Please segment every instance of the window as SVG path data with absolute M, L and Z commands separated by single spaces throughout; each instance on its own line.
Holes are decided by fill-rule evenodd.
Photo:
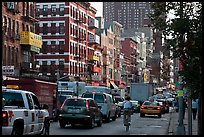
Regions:
M 10 37 L 11 33 L 11 20 L 12 19 L 8 18 L 8 34 Z
M 16 25 L 16 34 L 19 34 L 19 22 L 17 20 Z
M 26 25 L 26 31 L 29 31 L 29 25 Z
M 33 109 L 32 101 L 31 96 L 27 93 L 26 92 L 26 97 L 28 101 L 29 109 Z
M 56 41 L 51 41 L 51 45 L 53 46 L 56 45 Z
M 6 104 L 4 105 L 8 106 L 12 106 L 25 107 L 23 98 L 21 94 L 19 93 L 4 92 L 2 94 L 4 99 L 6 100 Z
M 47 24 L 48 26 L 48 23 L 43 23 L 43 35 L 47 35 L 47 31 L 48 33 L 47 29 L 48 30 Z
M 30 16 L 34 17 L 34 11 L 33 8 L 34 10 L 33 4 L 30 4 Z
M 59 54 L 63 54 L 64 52 L 64 47 L 63 49 L 64 45 L 64 41 L 59 41 Z
M 55 54 L 55 46 L 51 46 L 51 54 Z
M 47 16 L 48 14 L 48 5 L 43 5 L 43 16 Z
M 64 4 L 60 4 L 59 7 L 60 13 L 59 14 L 60 16 L 64 16 Z
M 62 70 L 64 69 L 64 61 L 59 61 L 59 69 Z
M 13 20 L 12 27 L 12 35 L 14 38 L 15 34 L 15 20 Z
M 22 31 L 25 31 L 25 25 L 26 24 L 22 23 Z
M 59 33 L 60 34 L 64 34 L 64 23 L 59 23 L 59 30 L 60 28 Z
M 33 32 L 34 34 L 34 27 L 32 26 L 30 26 L 30 32 Z
M 43 41 L 42 49 L 43 51 L 42 50 L 43 54 L 47 53 L 47 41 Z
M 72 31 L 73 28 L 73 25 L 71 23 L 70 25 L 70 29 L 71 27 L 70 31 L 70 35 L 74 34 L 73 33 L 73 29 Z
M 51 8 L 52 16 L 56 16 L 56 5 L 51 5 Z
M 40 13 L 40 5 L 36 5 L 36 17 L 39 17 Z
M 40 109 L 40 104 L 36 96 L 35 95 L 31 95 L 33 99 L 34 103 L 33 101 L 34 105 L 35 110 L 36 109 Z
M 14 51 L 14 47 L 12 47 L 11 50 L 11 65 L 14 65 L 14 54 L 15 56 Z
M 56 23 L 51 23 L 51 34 L 56 34 Z

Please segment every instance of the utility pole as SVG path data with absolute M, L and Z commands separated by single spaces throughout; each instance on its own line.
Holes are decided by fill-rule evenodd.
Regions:
M 191 110 L 192 106 L 192 101 L 190 97 L 190 91 L 186 91 L 188 92 L 188 135 L 192 135 L 192 108 Z
M 183 122 L 183 117 L 184 119 L 183 115 L 184 116 L 183 114 L 185 110 L 184 109 L 183 93 L 182 87 L 183 87 L 180 83 L 178 93 L 177 92 L 178 96 L 179 100 L 178 98 L 179 102 L 179 117 L 178 121 L 179 123 L 176 131 L 176 135 L 185 135 L 185 128 Z

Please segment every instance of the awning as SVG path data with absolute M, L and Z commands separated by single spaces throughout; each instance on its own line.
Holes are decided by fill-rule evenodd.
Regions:
M 111 84 L 114 89 L 118 89 L 117 85 L 112 81 L 110 81 Z

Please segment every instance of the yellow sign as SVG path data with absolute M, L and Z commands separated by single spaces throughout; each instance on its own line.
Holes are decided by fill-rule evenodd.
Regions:
M 183 96 L 184 93 L 183 90 L 178 90 L 177 92 L 177 96 Z
M 19 86 L 17 85 L 7 85 L 6 88 L 13 89 L 19 89 Z
M 29 45 L 34 46 L 38 48 L 42 48 L 42 36 L 36 34 L 31 32 L 23 31 L 22 33 L 21 31 L 20 40 L 20 44 L 23 45 Z

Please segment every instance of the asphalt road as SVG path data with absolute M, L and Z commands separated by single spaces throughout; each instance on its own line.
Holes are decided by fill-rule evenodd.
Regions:
M 108 123 L 103 122 L 102 126 L 101 127 L 97 127 L 97 126 L 92 129 L 86 128 L 85 126 L 79 125 L 72 127 L 69 125 L 68 125 L 64 128 L 60 128 L 59 123 L 57 122 L 52 122 L 51 124 L 50 131 L 50 135 L 168 135 L 169 121 L 170 120 L 169 113 L 162 115 L 162 118 L 158 118 L 157 116 L 150 116 L 146 115 L 146 117 L 142 117 L 142 119 L 139 115 L 139 113 L 136 113 L 132 115 L 132 119 L 130 129 L 127 133 L 125 130 L 125 128 L 123 125 L 123 115 L 119 118 L 116 119 L 116 121 L 112 121 Z

